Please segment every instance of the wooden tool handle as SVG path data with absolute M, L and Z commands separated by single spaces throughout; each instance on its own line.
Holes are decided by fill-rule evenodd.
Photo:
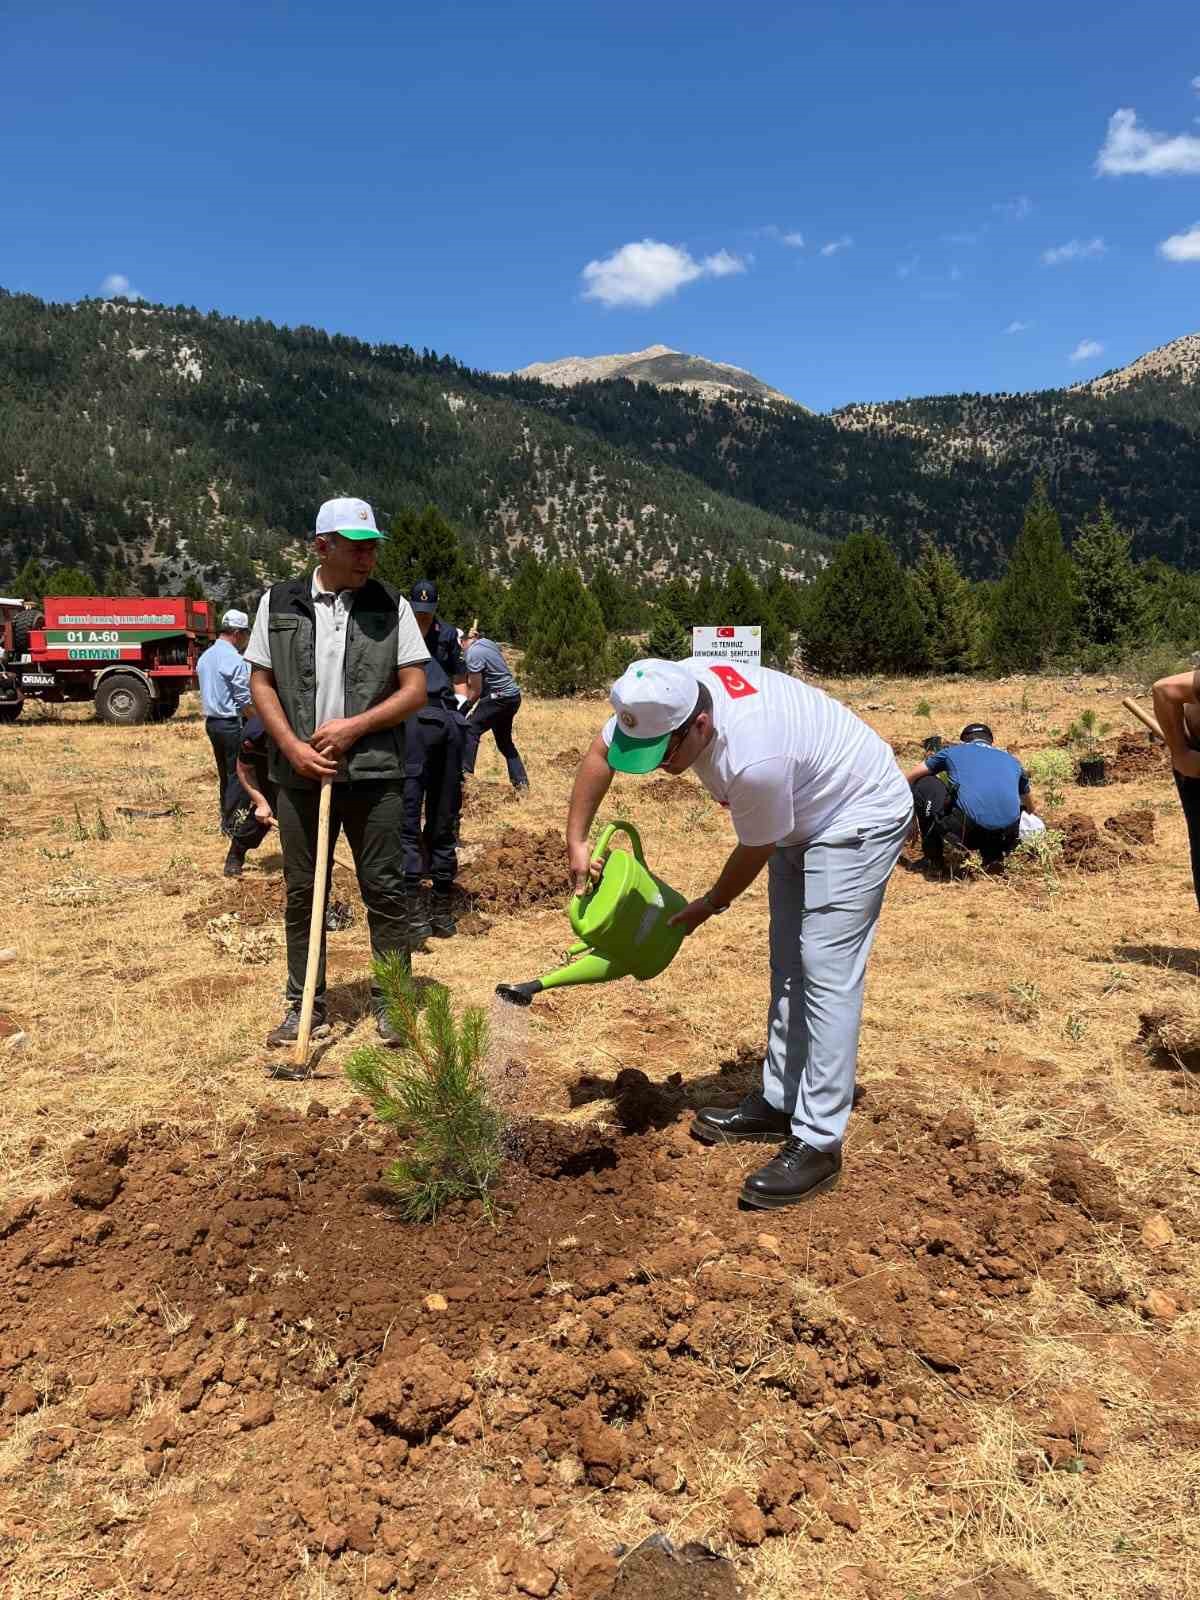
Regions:
M 1130 698 L 1126 697 L 1120 702 L 1124 708 L 1147 727 L 1152 733 L 1165 742 L 1165 738 L 1157 721 L 1151 714 L 1145 711 Z
M 306 1067 L 325 918 L 329 856 L 332 785 L 331 779 L 324 779 L 321 785 L 318 815 L 318 831 L 306 969 L 297 1040 L 293 1052 L 293 1065 Z

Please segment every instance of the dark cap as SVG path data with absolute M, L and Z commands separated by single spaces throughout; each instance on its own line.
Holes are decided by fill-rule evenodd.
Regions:
M 431 614 L 436 611 L 438 600 L 438 591 L 436 583 L 430 579 L 419 579 L 414 586 L 410 595 L 410 600 L 414 613 Z
M 994 742 L 992 731 L 985 723 L 972 723 L 965 726 L 960 735 L 960 742 L 964 743 L 975 742 L 983 742 L 990 745 Z

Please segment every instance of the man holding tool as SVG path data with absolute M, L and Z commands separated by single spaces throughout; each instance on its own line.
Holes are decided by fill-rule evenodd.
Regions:
M 318 565 L 311 575 L 274 584 L 261 598 L 247 652 L 254 705 L 266 728 L 286 886 L 287 1013 L 266 1043 L 287 1046 L 298 1039 L 314 893 L 324 900 L 329 882 L 315 884 L 320 791 L 332 785 L 330 858 L 339 827 L 346 831 L 366 908 L 374 957 L 408 950 L 402 841 L 405 759 L 404 721 L 425 703 L 424 663 L 428 655 L 408 602 L 393 588 L 372 577 L 380 534 L 370 505 L 349 497 L 326 501 L 318 512 L 314 535 Z M 322 932 L 313 1011 L 314 1035 L 327 1030 L 324 1013 L 325 958 Z M 398 1042 L 383 1012 L 383 996 L 373 984 L 372 997 L 380 1037 L 386 1045 Z
M 1157 724 L 1157 728 L 1131 700 L 1124 700 L 1123 704 L 1164 739 L 1170 751 L 1174 778 L 1188 830 L 1193 886 L 1200 905 L 1200 669 L 1161 678 L 1153 685 L 1153 701 Z
M 469 776 L 474 774 L 479 743 L 487 729 L 492 730 L 499 750 L 505 760 L 509 779 L 518 796 L 527 796 L 529 788 L 527 773 L 513 738 L 513 723 L 521 707 L 521 691 L 498 645 L 482 636 L 474 626 L 467 636 L 466 664 L 468 673 L 468 698 L 463 708 L 468 715 L 464 769 Z
M 887 884 L 912 820 L 912 797 L 889 746 L 851 712 L 813 686 L 769 669 L 692 658 L 684 661 L 645 660 L 633 663 L 610 692 L 615 714 L 597 735 L 578 769 L 567 820 L 568 863 L 575 892 L 585 889 L 592 867 L 588 831 L 616 770 L 636 773 L 693 771 L 714 798 L 728 808 L 738 841 L 712 887 L 670 919 L 690 932 L 720 913 L 769 865 L 771 1000 L 762 1092 L 754 1091 L 734 1109 L 704 1108 L 697 1115 L 691 1132 L 703 1142 L 749 1141 L 782 1142 L 778 1155 L 745 1179 L 740 1199 L 756 1209 L 790 1205 L 835 1185 L 841 1168 L 841 1145 L 852 1105 L 865 972 Z
M 457 629 L 437 618 L 438 588 L 432 579 L 419 579 L 410 592 L 410 604 L 431 658 L 425 663 L 427 702 L 407 726 L 404 844 L 411 938 L 418 944 L 432 936 L 451 937 L 456 932 L 450 891 L 457 871 L 457 846 L 462 802 L 466 720 L 458 709 L 457 692 L 466 693 L 467 669 Z M 433 905 L 426 910 L 420 891 L 421 880 L 427 875 L 432 879 Z

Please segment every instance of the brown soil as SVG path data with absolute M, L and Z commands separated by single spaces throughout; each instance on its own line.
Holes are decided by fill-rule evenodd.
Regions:
M 159 1000 L 170 1006 L 188 1009 L 208 1006 L 213 1000 L 236 992 L 243 980 L 239 975 L 224 972 L 201 975 L 183 980 L 167 986 L 159 991 Z
M 211 920 L 225 914 L 236 914 L 242 927 L 255 927 L 282 920 L 285 906 L 286 893 L 282 875 L 265 875 L 249 874 L 240 879 L 224 880 L 223 887 L 202 905 L 186 914 L 183 920 L 185 926 L 191 929 L 203 928 Z M 353 903 L 359 900 L 356 878 L 352 871 L 339 862 L 334 863 L 331 887 L 331 899 Z
M 1200 1021 L 1188 1018 L 1177 1012 L 1163 1010 L 1140 1013 L 1138 1040 L 1147 1050 L 1156 1064 L 1184 1071 L 1200 1071 Z
M 652 1536 L 623 1557 L 615 1584 L 608 1592 L 612 1600 L 740 1600 L 743 1592 L 736 1581 L 732 1564 L 702 1544 L 692 1543 L 677 1550 L 661 1536 Z
M 1113 833 L 1124 843 L 1135 845 L 1149 845 L 1154 842 L 1155 830 L 1154 812 L 1148 807 L 1143 808 L 1130 808 L 1107 819 L 1104 824 L 1105 829 Z
M 660 803 L 675 803 L 697 800 L 701 795 L 701 788 L 695 781 L 684 777 L 663 776 L 639 786 L 637 793 Z
M 1100 833 L 1094 821 L 1089 817 L 1080 813 L 1070 813 L 1053 824 L 1063 832 L 1062 850 L 1064 862 L 1082 871 L 1097 872 L 1110 870 L 1131 853 Z
M 510 914 L 529 907 L 565 903 L 569 894 L 562 834 L 552 829 L 536 834 L 508 827 L 459 873 L 457 883 L 474 909 L 497 914 Z
M 571 773 L 575 772 L 583 758 L 584 752 L 577 747 L 572 746 L 557 753 L 549 759 L 549 765 L 556 770 Z
M 591 1581 L 570 1566 L 600 1494 L 656 1493 L 690 1537 L 753 1545 L 808 1524 L 855 1532 L 857 1475 L 884 1451 L 908 1474 L 936 1474 L 938 1457 L 969 1439 L 969 1399 L 1004 1399 L 1023 1386 L 1017 1345 L 992 1313 L 999 1302 L 1072 1277 L 1072 1261 L 1093 1239 L 1096 1195 L 1112 1189 L 1099 1164 L 1072 1151 L 1050 1181 L 1010 1173 L 964 1114 L 923 1113 L 901 1098 L 868 1100 L 840 1194 L 811 1204 L 803 1224 L 733 1210 L 730 1197 L 757 1152 L 700 1148 L 680 1120 L 636 1137 L 585 1125 L 517 1124 L 495 1227 L 469 1207 L 425 1229 L 402 1224 L 381 1181 L 390 1139 L 354 1113 L 266 1111 L 219 1150 L 148 1122 L 130 1136 L 84 1139 L 71 1150 L 65 1191 L 0 1213 L 0 1380 L 7 1422 L 39 1406 L 34 1458 L 152 1486 L 165 1477 L 178 1491 L 145 1499 L 143 1531 L 131 1546 L 107 1498 L 96 1499 L 90 1525 L 97 1586 L 241 1600 L 278 1595 L 306 1561 L 368 1571 L 375 1585 L 433 1597 L 498 1560 L 525 1593 L 583 1594 L 733 1596 L 719 1565 L 646 1559 L 663 1581 L 648 1589 L 627 1562 L 614 1591 L 612 1551 L 595 1551 Z M 734 1448 L 757 1426 L 778 1442 L 757 1489 L 688 1507 L 708 1450 Z M 39 1526 L 45 1508 L 17 1492 L 8 1531 Z M 618 1097 L 652 1097 L 637 1074 L 613 1085 Z M 185 1486 L 217 1471 L 221 1492 L 196 1497 Z
M 1148 734 L 1129 731 L 1120 734 L 1114 743 L 1106 743 L 1100 750 L 1106 761 L 1106 782 L 1119 783 L 1134 781 L 1150 776 L 1169 776 L 1169 761 L 1164 745 L 1151 741 Z

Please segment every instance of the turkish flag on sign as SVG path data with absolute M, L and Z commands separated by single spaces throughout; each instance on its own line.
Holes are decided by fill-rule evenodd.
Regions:
M 709 670 L 719 679 L 730 698 L 740 698 L 757 694 L 758 690 L 733 666 L 726 664 L 711 664 Z
M 720 638 L 734 638 L 736 629 L 730 625 L 726 627 L 720 627 L 716 628 L 716 636 Z

